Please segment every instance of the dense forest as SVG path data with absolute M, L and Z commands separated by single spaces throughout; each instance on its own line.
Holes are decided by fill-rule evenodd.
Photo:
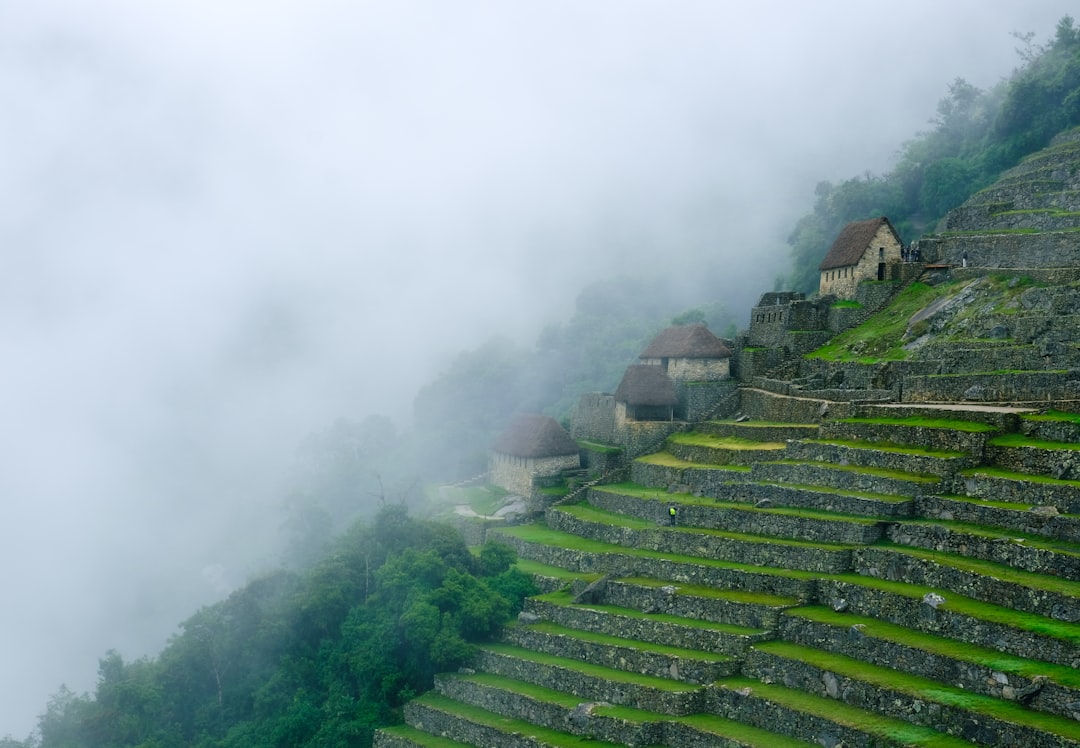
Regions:
M 194 613 L 157 657 L 126 661 L 114 651 L 102 656 L 95 692 L 81 695 L 62 687 L 43 708 L 37 735 L 0 740 L 0 748 L 367 745 L 376 726 L 397 722 L 403 702 L 429 687 L 434 673 L 466 662 L 472 643 L 492 637 L 532 590 L 529 579 L 512 568 L 512 553 L 495 545 L 471 552 L 453 528 L 411 516 L 408 509 L 425 481 L 458 479 L 483 470 L 488 445 L 512 412 L 533 410 L 565 418 L 580 392 L 611 389 L 651 336 L 671 322 L 705 321 L 722 336 L 733 335 L 731 317 L 717 304 L 677 309 L 654 291 L 658 280 L 618 279 L 584 289 L 570 322 L 545 329 L 532 349 L 499 338 L 463 354 L 418 394 L 413 432 L 402 434 L 387 419 L 343 420 L 304 441 L 287 500 L 290 541 L 285 567 L 252 581 L 222 601 Z M 950 85 L 929 130 L 904 143 L 891 172 L 818 185 L 813 208 L 791 232 L 792 272 L 785 285 L 810 292 L 816 286 L 817 264 L 845 222 L 887 214 L 907 242 L 933 227 L 945 213 L 1064 129 L 1080 125 L 1080 31 L 1065 17 L 1045 46 L 1021 36 L 1020 65 L 1010 78 L 984 92 L 959 79 Z

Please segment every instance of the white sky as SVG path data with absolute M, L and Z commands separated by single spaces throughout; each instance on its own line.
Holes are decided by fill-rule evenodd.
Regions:
M 79 691 L 93 688 L 98 658 L 111 646 L 129 657 L 155 652 L 182 619 L 254 570 L 274 530 L 277 480 L 299 438 L 335 419 L 381 412 L 407 424 L 412 396 L 456 352 L 503 332 L 530 344 L 540 326 L 568 318 L 579 289 L 614 269 L 728 267 L 728 282 L 715 296 L 740 312 L 787 269 L 786 235 L 811 204 L 814 183 L 887 170 L 900 144 L 925 126 L 955 76 L 987 88 L 1016 66 L 1014 31 L 1034 31 L 1045 41 L 1071 5 L 1064 0 L 864 2 L 605 1 L 437 2 L 130 0 L 7 2 L 0 5 L 0 407 L 7 427 L 0 450 L 0 732 L 24 738 L 61 682 Z

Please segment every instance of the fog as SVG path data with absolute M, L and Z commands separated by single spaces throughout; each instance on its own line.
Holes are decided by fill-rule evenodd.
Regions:
M 383 413 L 407 428 L 413 396 L 456 352 L 503 333 L 529 346 L 542 326 L 568 318 L 580 288 L 609 274 L 656 272 L 717 277 L 716 298 L 740 313 L 786 269 L 786 235 L 812 204 L 814 183 L 887 170 L 902 142 L 924 128 L 954 77 L 988 88 L 1016 67 L 1014 30 L 1048 38 L 1070 2 L 955 0 L 883 4 L 860 2 L 444 2 L 39 0 L 0 3 L 0 326 L 0 408 L 6 426 L 0 451 L 0 732 L 24 738 L 61 682 L 78 691 L 93 689 L 98 658 L 111 647 L 130 658 L 156 652 L 184 617 L 274 562 L 283 474 L 300 439 L 337 418 Z

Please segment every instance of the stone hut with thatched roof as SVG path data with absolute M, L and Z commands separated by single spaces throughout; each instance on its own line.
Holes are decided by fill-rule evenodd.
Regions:
M 678 402 L 676 390 L 673 382 L 661 366 L 639 364 L 628 367 L 615 393 L 616 413 L 616 424 L 622 421 L 672 421 L 674 416 L 674 409 Z
M 543 479 L 557 477 L 567 470 L 580 469 L 580 449 L 572 437 L 554 418 L 539 414 L 519 414 L 497 438 L 493 446 L 490 460 L 491 482 L 513 493 L 528 498 L 533 498 Z
M 832 295 L 845 299 L 855 298 L 858 283 L 867 280 L 886 280 L 892 278 L 902 263 L 902 241 L 887 217 L 879 217 L 850 223 L 844 227 L 819 266 L 820 274 L 819 292 L 821 296 Z
M 639 357 L 642 364 L 660 366 L 674 382 L 703 382 L 727 379 L 730 375 L 729 361 L 733 352 L 702 323 L 669 327 L 657 335 Z

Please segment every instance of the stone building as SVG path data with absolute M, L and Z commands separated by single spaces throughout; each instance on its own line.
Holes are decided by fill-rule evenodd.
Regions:
M 897 271 L 891 269 L 902 265 L 902 241 L 887 217 L 879 217 L 866 220 L 853 222 L 844 227 L 819 266 L 820 274 L 819 292 L 821 296 L 832 295 L 845 299 L 853 299 L 859 282 L 869 280 L 881 281 L 893 278 Z
M 701 382 L 722 380 L 730 377 L 730 366 L 731 350 L 702 323 L 669 327 L 657 335 L 639 356 L 642 364 L 660 366 L 674 382 Z
M 676 390 L 673 382 L 661 366 L 639 364 L 628 367 L 615 393 L 615 415 L 616 429 L 627 421 L 671 421 L 674 417 L 674 409 L 678 402 Z
M 566 430 L 553 418 L 539 414 L 520 414 L 514 418 L 508 427 L 495 439 L 490 460 L 491 482 L 515 494 L 531 499 L 544 478 L 557 478 L 563 471 L 580 469 L 580 451 L 578 445 Z

